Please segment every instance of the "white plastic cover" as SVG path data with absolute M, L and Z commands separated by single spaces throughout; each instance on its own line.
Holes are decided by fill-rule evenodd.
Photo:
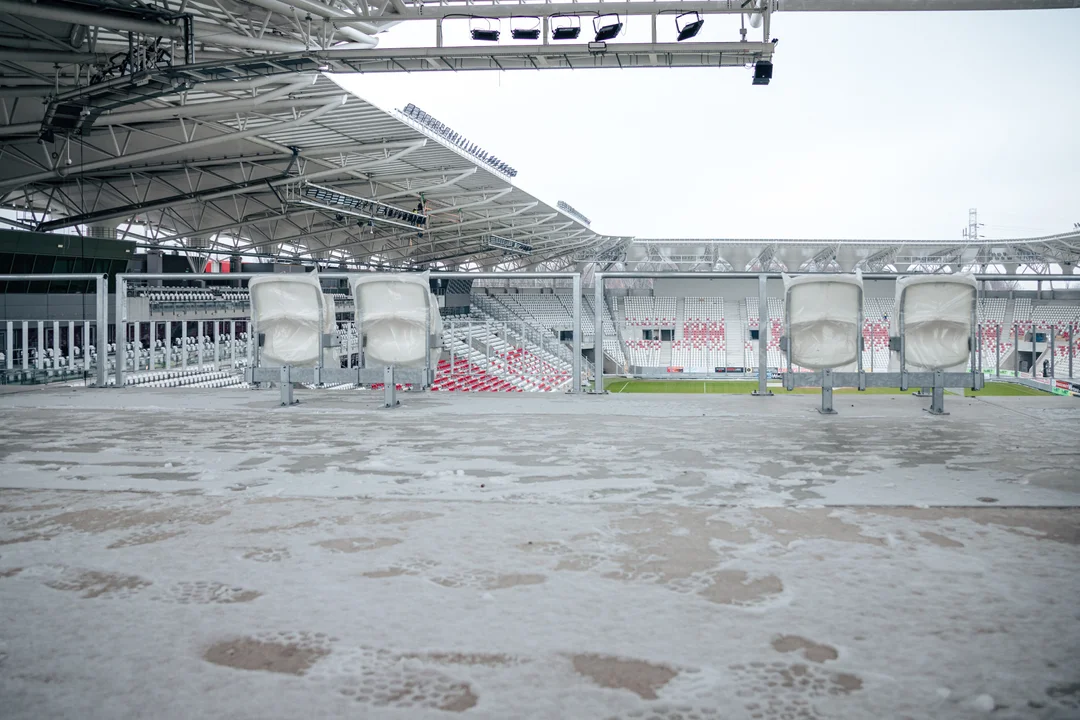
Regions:
M 442 322 L 437 303 L 429 288 L 429 272 L 417 273 L 373 273 L 354 276 L 351 282 L 357 320 L 366 339 L 365 366 L 394 365 L 401 367 L 423 367 L 428 357 L 429 329 L 433 337 L 432 346 L 441 347 Z
M 837 368 L 857 363 L 861 330 L 859 320 L 863 284 L 860 272 L 853 275 L 823 275 L 783 276 L 789 309 L 787 324 L 793 365 L 814 369 Z
M 976 300 L 977 282 L 971 273 L 951 275 L 929 275 L 901 277 L 896 284 L 896 311 L 890 321 L 890 336 L 899 336 L 900 315 L 904 315 L 906 367 L 910 370 L 924 370 L 928 371 L 966 368 L 970 355 L 969 339 L 972 333 L 972 315 Z M 899 356 L 893 358 L 898 371 Z
M 313 366 L 319 363 L 323 332 L 333 332 L 334 324 L 333 307 L 328 314 L 324 308 L 322 290 L 316 272 L 301 274 L 270 274 L 252 279 L 249 284 L 252 318 L 256 331 L 264 335 L 264 341 L 260 353 L 260 363 L 264 366 Z M 329 330 L 327 330 L 327 315 L 329 319 Z

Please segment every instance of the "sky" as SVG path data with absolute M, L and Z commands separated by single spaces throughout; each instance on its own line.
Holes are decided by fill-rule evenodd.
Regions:
M 1080 218 L 1080 10 L 945 13 L 777 13 L 771 35 L 779 39 L 770 86 L 752 86 L 750 68 L 535 71 L 354 75 L 342 81 L 357 94 L 388 109 L 413 103 L 520 170 L 515 183 L 548 202 L 564 200 L 592 219 L 594 231 L 646 238 L 721 238 L 960 239 L 970 208 L 977 208 L 984 236 L 995 239 L 1065 232 Z M 434 44 L 433 24 L 418 23 L 392 29 L 381 37 L 380 47 Z M 738 40 L 736 19 L 710 15 L 698 39 Z M 446 44 L 469 44 L 467 22 L 445 23 Z M 623 39 L 640 40 L 648 31 L 648 18 L 626 18 Z

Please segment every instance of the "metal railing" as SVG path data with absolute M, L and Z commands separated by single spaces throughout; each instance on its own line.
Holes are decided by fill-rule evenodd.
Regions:
M 768 395 L 768 343 L 770 330 L 767 287 L 767 280 L 779 280 L 786 276 L 800 276 L 808 273 L 752 272 L 668 272 L 646 271 L 621 271 L 605 273 L 595 272 L 594 322 L 599 327 L 603 320 L 602 310 L 605 299 L 605 283 L 610 280 L 619 279 L 700 280 L 756 280 L 758 284 L 758 313 L 759 321 L 757 381 L 758 385 L 755 394 Z M 1076 276 L 1049 276 L 982 274 L 974 274 L 976 281 L 1020 281 L 1064 279 L 1075 280 Z M 926 274 L 912 273 L 862 273 L 863 281 L 894 281 L 902 277 Z M 594 393 L 602 393 L 604 386 L 603 371 L 597 370 L 595 378 Z M 973 342 L 971 357 L 972 369 L 979 368 L 975 345 Z M 978 326 L 978 308 L 981 295 L 977 287 L 975 309 L 975 326 Z M 1018 342 L 1014 342 L 1013 353 L 1018 353 Z M 612 318 L 618 327 L 619 318 Z M 1070 356 L 1070 376 L 1072 371 L 1072 360 Z M 1070 333 L 1070 345 L 1074 344 Z M 981 334 L 978 340 L 981 349 Z
M 16 274 L 0 275 L 0 282 L 17 281 L 45 282 L 82 280 L 95 282 L 95 321 L 97 330 L 96 345 L 96 366 L 95 379 L 97 387 L 104 387 L 106 382 L 108 347 L 108 295 L 107 274 Z M 7 368 L 13 370 L 14 356 L 13 347 L 14 323 L 8 320 L 6 328 L 5 353 Z M 28 339 L 29 335 L 27 323 L 23 321 L 21 325 L 23 332 L 23 348 L 22 359 L 23 369 L 28 369 Z M 42 325 L 44 321 L 40 321 L 37 341 L 39 362 L 44 350 L 43 343 L 44 334 Z M 73 351 L 74 326 L 69 323 L 69 354 Z M 58 345 L 57 327 L 54 323 L 54 345 Z M 84 332 L 84 345 L 88 345 L 89 339 L 86 328 Z M 84 351 L 84 362 L 89 362 L 85 357 L 88 353 Z
M 581 277 L 579 273 L 557 272 L 474 273 L 470 272 L 430 272 L 431 278 L 462 279 L 474 280 L 483 279 L 568 279 L 572 281 L 574 298 L 573 307 L 573 347 L 571 392 L 578 393 L 582 392 L 583 378 L 581 316 Z M 115 320 L 117 337 L 126 339 L 128 321 L 128 284 L 132 282 L 166 280 L 189 282 L 221 282 L 237 280 L 248 280 L 267 275 L 263 273 L 160 273 L 156 274 L 124 273 L 116 276 Z M 332 272 L 320 272 L 318 278 L 328 280 L 348 280 L 358 273 Z M 115 387 L 124 388 L 125 363 L 118 359 L 115 369 Z

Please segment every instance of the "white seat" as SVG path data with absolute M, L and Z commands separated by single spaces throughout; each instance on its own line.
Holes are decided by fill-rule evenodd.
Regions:
M 322 290 L 316 273 L 289 275 L 270 275 L 252 279 L 249 285 L 253 323 L 258 332 L 264 335 L 263 346 L 260 350 L 260 362 L 264 365 L 314 366 L 322 361 L 322 334 L 333 331 L 333 311 L 329 312 L 330 328 L 326 329 L 327 314 L 324 307 Z
M 854 366 L 857 361 L 862 331 L 859 320 L 863 287 L 861 274 L 837 275 L 806 275 L 795 277 L 784 275 L 786 299 L 790 312 L 787 322 L 788 341 L 791 345 L 791 361 L 793 365 L 813 369 L 836 368 Z M 780 354 L 778 349 L 773 357 L 778 360 Z
M 418 273 L 374 273 L 355 276 L 350 280 L 356 319 L 366 339 L 365 352 L 365 366 L 393 365 L 404 367 L 423 367 L 430 356 L 433 364 L 439 352 L 429 353 L 429 347 L 442 348 L 442 325 L 437 303 L 429 288 L 429 273 Z
M 898 336 L 903 318 L 906 369 L 940 370 L 951 369 L 964 370 L 970 357 L 977 284 L 974 275 L 963 273 L 954 275 L 910 276 L 898 279 L 896 285 L 896 314 L 890 318 L 892 336 Z M 899 371 L 899 357 L 894 353 L 894 369 Z

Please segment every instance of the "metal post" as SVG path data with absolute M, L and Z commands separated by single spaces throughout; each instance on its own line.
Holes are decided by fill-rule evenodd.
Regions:
M 236 337 L 236 323 L 235 319 L 230 320 L 229 341 L 229 351 L 228 355 L 231 369 L 235 369 L 236 365 L 235 359 Z
M 245 328 L 247 336 L 245 343 L 246 363 L 248 368 L 254 367 L 254 347 L 257 340 L 255 333 L 255 329 L 250 317 L 245 324 Z
M 141 368 L 140 364 L 141 346 L 141 331 L 142 323 L 138 321 L 133 323 L 133 342 L 132 346 L 133 350 L 133 371 L 138 372 Z
M 581 307 L 582 300 L 581 293 L 581 274 L 575 274 L 572 281 L 574 294 L 573 311 L 573 347 L 574 351 L 573 366 L 574 379 L 572 386 L 572 392 L 578 394 L 582 393 L 582 330 Z
M 768 327 L 769 321 L 767 298 L 767 277 L 764 273 L 759 275 L 759 310 L 758 389 L 751 394 L 755 396 L 773 396 L 767 385 L 768 372 L 767 367 L 767 349 L 769 333 Z
M 1052 322 L 1049 326 L 1050 346 L 1050 370 L 1051 378 L 1056 377 L 1056 361 L 1055 357 L 1056 353 L 1056 346 L 1055 341 L 1056 331 L 1056 327 Z
M 165 327 L 165 368 L 168 372 L 172 367 L 172 320 L 166 322 Z
M 121 276 L 116 277 L 115 298 L 114 336 L 117 349 L 115 360 L 115 387 L 121 390 L 124 386 L 124 364 L 121 354 L 122 343 L 126 340 L 126 309 L 125 305 L 126 287 L 126 279 Z
M 1019 324 L 1014 321 L 1014 377 L 1019 377 Z
M 299 402 L 294 399 L 293 390 L 293 386 L 290 377 L 290 366 L 282 366 L 280 369 L 280 402 L 281 406 L 290 406 Z
M 604 394 L 604 364 L 605 358 L 603 324 L 604 290 L 603 273 L 595 272 L 594 277 L 595 286 L 594 291 L 594 350 L 595 362 L 594 385 L 593 394 Z
M 107 278 L 104 274 L 96 278 L 97 316 L 97 358 L 96 377 L 97 387 L 102 388 L 106 387 L 107 377 L 107 343 L 108 309 Z M 89 345 L 89 339 L 85 344 Z
M 1075 343 L 1074 338 L 1075 322 L 1071 322 L 1069 326 L 1069 333 L 1068 337 L 1069 347 L 1069 356 L 1068 354 L 1069 363 L 1068 367 L 1070 379 L 1074 378 L 1074 365 Z
M 204 370 L 204 341 L 205 321 L 199 320 L 196 323 L 196 335 L 197 359 L 197 367 L 200 372 Z
M 1001 326 L 997 324 L 995 331 L 995 345 L 996 359 L 995 368 L 996 366 L 995 375 L 996 377 L 1000 377 L 1001 361 Z
M 396 398 L 396 386 L 394 370 L 394 366 L 391 365 L 384 368 L 384 408 L 394 408 L 400 403 Z
M 180 340 L 181 354 L 181 369 L 186 371 L 188 362 L 188 354 L 186 342 L 187 336 L 187 321 L 186 318 L 181 322 L 181 336 Z
M 6 324 L 5 345 L 6 355 L 6 368 L 9 372 L 14 370 L 14 356 L 13 358 L 14 346 L 13 338 L 14 330 L 14 323 L 11 321 L 7 321 Z
M 91 326 L 90 321 L 84 320 L 83 325 L 82 350 L 82 365 L 84 373 L 89 373 L 90 369 L 89 364 L 91 341 L 90 342 L 91 334 L 90 328 Z
M 220 368 L 220 361 L 219 328 L 219 321 L 216 320 L 212 322 L 212 330 L 211 341 L 213 344 L 214 349 L 213 362 L 213 370 L 218 371 Z
M 54 369 L 58 366 L 58 362 L 60 358 L 60 325 L 59 321 L 53 320 L 53 340 L 52 344 L 53 354 L 53 365 Z
M 21 361 L 22 369 L 25 373 L 29 368 L 29 325 L 28 321 L 22 321 L 21 331 Z
M 978 353 L 978 369 L 973 368 L 973 372 L 977 372 L 982 373 L 983 369 L 983 335 L 984 329 L 980 324 L 977 331 Z
M 931 406 L 927 411 L 933 415 L 949 415 L 944 410 L 944 379 L 942 370 L 934 370 L 934 377 Z
M 75 321 L 69 321 L 67 326 L 68 334 L 68 361 L 67 365 L 69 374 L 74 371 L 74 366 L 75 326 Z
M 44 370 L 44 333 L 44 321 L 37 321 L 36 346 L 37 350 L 36 367 L 37 370 Z
M 837 414 L 833 406 L 833 369 L 824 369 L 822 372 L 822 385 L 821 406 L 818 413 L 828 415 Z

